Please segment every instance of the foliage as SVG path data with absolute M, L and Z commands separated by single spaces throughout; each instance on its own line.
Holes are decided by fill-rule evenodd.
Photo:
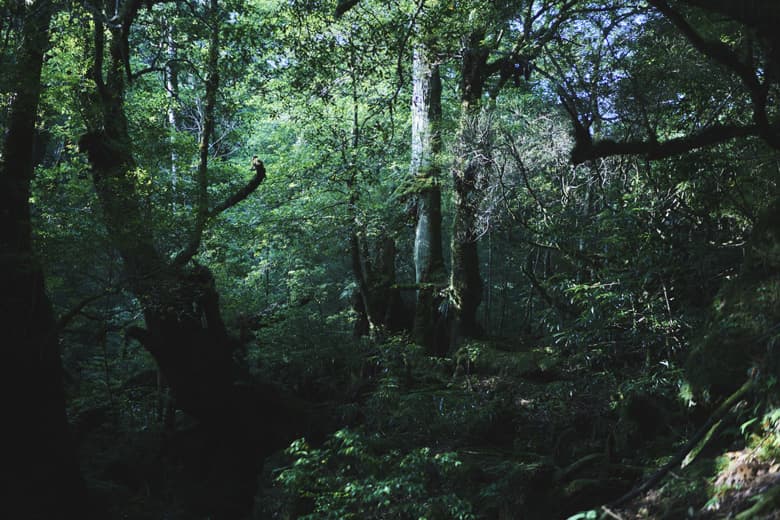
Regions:
M 120 104 L 128 120 L 133 169 L 128 174 L 162 257 L 173 259 L 196 235 L 201 189 L 211 209 L 247 184 L 253 154 L 263 159 L 269 177 L 243 202 L 207 219 L 193 262 L 213 272 L 235 359 L 234 392 L 271 385 L 305 402 L 314 434 L 269 458 L 255 513 L 264 517 L 339 518 L 512 518 L 593 517 L 593 509 L 643 477 L 643 468 L 658 465 L 704 422 L 711 407 L 750 376 L 759 382 L 746 411 L 715 425 L 679 484 L 662 487 L 657 511 L 677 512 L 682 501 L 702 501 L 704 477 L 715 475 L 714 454 L 732 442 L 748 445 L 762 465 L 777 457 L 780 296 L 776 145 L 766 136 L 734 139 L 658 158 L 635 153 L 571 164 L 584 130 L 592 141 L 667 143 L 721 125 L 754 125 L 756 96 L 726 62 L 706 59 L 675 22 L 643 2 L 417 1 L 375 2 L 223 0 L 215 23 L 202 2 L 150 2 L 141 8 L 127 37 L 125 92 Z M 69 3 L 54 16 L 42 77 L 30 208 L 34 243 L 57 316 L 70 415 L 93 488 L 127 490 L 121 501 L 141 501 L 144 486 L 170 518 L 202 514 L 185 459 L 200 457 L 205 474 L 220 464 L 220 447 L 182 412 L 136 331 L 145 324 L 124 259 L 116 250 L 80 139 L 100 118 L 94 111 L 96 34 L 107 39 L 116 27 L 94 15 L 94 5 Z M 441 165 L 455 169 L 460 159 L 483 163 L 470 200 L 483 292 L 478 316 L 484 336 L 464 339 L 447 355 L 433 357 L 407 337 L 379 328 L 363 339 L 354 336 L 361 314 L 357 273 L 377 263 L 376 246 L 391 238 L 395 247 L 393 288 L 408 308 L 416 298 L 414 251 L 415 196 L 433 181 L 409 178 L 412 50 L 422 43 L 432 49 L 443 79 Z M 763 65 L 773 59 L 755 28 L 687 7 L 680 11 L 700 34 L 731 50 L 766 88 L 768 116 L 776 114 L 777 70 Z M 0 3 L 0 68 L 11 71 L 21 42 L 22 2 Z M 158 442 L 160 460 L 139 462 L 135 480 L 116 477 L 105 453 L 115 432 L 129 452 Z M 219 74 L 219 89 L 205 187 L 197 175 L 205 122 L 206 84 L 211 72 Z M 464 56 L 485 56 L 481 109 L 464 113 Z M 441 177 L 444 241 L 456 207 L 455 185 L 448 174 Z M 6 132 L 16 85 L 0 74 L 0 129 Z M 218 69 L 210 72 L 207 52 L 213 28 L 220 37 Z M 454 333 L 444 289 L 437 335 Z M 526 72 L 508 77 L 501 60 Z M 733 489 L 714 490 L 716 503 Z M 351 238 L 359 237 L 357 268 Z
M 293 458 L 292 467 L 281 471 L 276 479 L 282 487 L 291 491 L 301 498 L 309 498 L 314 502 L 311 511 L 298 517 L 303 518 L 396 518 L 401 517 L 474 519 L 470 505 L 456 494 L 450 485 L 457 482 L 462 464 L 455 453 L 449 452 L 436 453 L 426 446 L 407 451 L 393 450 L 388 453 L 377 454 L 372 446 L 377 441 L 349 430 L 340 430 L 320 449 L 313 449 L 303 441 L 295 441 L 286 452 Z

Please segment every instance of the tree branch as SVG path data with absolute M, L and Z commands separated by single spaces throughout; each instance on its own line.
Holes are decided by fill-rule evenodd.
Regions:
M 779 36 L 776 29 L 780 26 L 780 3 L 770 0 L 742 0 L 738 2 L 731 0 L 680 0 L 682 3 L 725 16 L 755 29 L 763 36 L 777 42 Z
M 217 205 L 208 212 L 209 218 L 215 217 L 226 210 L 240 203 L 255 191 L 265 177 L 261 173 L 256 173 L 254 177 L 242 188 L 226 199 L 221 203 Z
M 59 317 L 56 326 L 56 331 L 61 331 L 87 306 L 96 301 L 113 294 L 117 293 L 116 289 L 86 297 L 69 310 Z
M 733 72 L 738 76 L 749 91 L 753 107 L 753 125 L 713 125 L 682 137 L 661 141 L 656 140 L 654 136 L 641 140 L 616 141 L 611 139 L 602 139 L 594 142 L 590 130 L 590 121 L 587 117 L 583 119 L 576 106 L 576 100 L 559 86 L 559 97 L 573 124 L 575 144 L 572 154 L 572 160 L 576 165 L 589 160 L 619 155 L 641 155 L 650 160 L 662 159 L 725 142 L 735 138 L 753 136 L 759 137 L 772 147 L 780 148 L 780 140 L 778 136 L 778 126 L 769 122 L 766 110 L 767 85 L 760 83 L 753 68 L 744 63 L 728 46 L 719 42 L 705 40 L 679 13 L 673 10 L 665 0 L 647 0 L 657 9 L 684 35 L 695 49 Z M 545 71 L 539 70 L 542 75 L 554 81 Z
M 264 179 L 265 177 L 258 172 L 246 185 L 225 200 L 208 211 L 206 215 L 206 220 L 209 220 L 217 216 L 226 210 L 236 205 L 241 202 L 254 192 Z M 189 244 L 180 252 L 176 256 L 173 261 L 173 266 L 181 266 L 185 264 L 195 255 L 200 244 L 200 233 L 192 238 Z
M 687 39 L 695 49 L 735 73 L 746 87 L 750 96 L 753 107 L 753 119 L 759 130 L 761 138 L 771 146 L 780 149 L 780 137 L 770 121 L 767 112 L 767 98 L 769 90 L 769 80 L 760 81 L 756 72 L 752 66 L 743 62 L 737 54 L 733 52 L 729 46 L 718 41 L 705 40 L 685 19 L 680 13 L 676 11 L 664 0 L 648 0 L 648 3 L 658 9 Z
M 359 3 L 359 0 L 340 0 L 335 10 L 334 15 L 337 19 L 344 15 L 348 11 L 354 7 Z
M 695 49 L 734 72 L 751 91 L 763 89 L 756 76 L 755 71 L 741 60 L 726 44 L 718 41 L 705 40 L 687 21 L 680 13 L 676 11 L 664 0 L 648 0 L 649 4 L 653 6 L 660 12 L 682 33 Z
M 588 132 L 587 137 L 582 137 L 581 132 L 584 128 L 574 115 L 570 114 L 576 126 L 580 131 L 575 130 L 576 143 L 572 153 L 572 160 L 576 165 L 591 160 L 618 155 L 641 155 L 650 160 L 656 160 L 678 155 L 700 148 L 716 145 L 739 137 L 760 136 L 761 132 L 758 125 L 739 126 L 735 125 L 716 125 L 684 137 L 671 139 L 664 141 L 652 141 L 636 140 L 619 142 L 609 139 L 605 139 L 593 142 Z
M 219 36 L 220 28 L 218 20 L 218 0 L 211 0 L 209 8 L 209 19 L 211 23 L 211 31 L 209 43 L 208 66 L 208 78 L 206 82 L 206 103 L 203 119 L 203 128 L 199 145 L 199 161 L 197 175 L 197 195 L 195 223 L 188 245 L 177 256 L 174 260 L 174 266 L 181 266 L 188 262 L 197 252 L 207 220 L 211 217 L 208 207 L 208 157 L 211 137 L 214 131 L 215 123 L 216 98 L 219 86 L 219 73 L 218 69 L 220 44 Z

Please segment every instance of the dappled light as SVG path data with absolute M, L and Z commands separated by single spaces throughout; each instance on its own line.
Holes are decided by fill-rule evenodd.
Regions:
M 52 520 L 481 519 L 770 519 L 780 510 L 780 260 L 780 9 L 774 1 L 678 0 L 395 0 L 201 0 L 189 3 L 160 0 L 11 0 L 0 4 L 0 296 L 7 388 L 3 518 Z

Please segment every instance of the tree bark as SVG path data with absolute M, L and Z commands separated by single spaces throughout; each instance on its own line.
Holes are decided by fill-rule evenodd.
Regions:
M 479 46 L 483 35 L 477 32 L 468 37 L 462 51 L 461 72 L 461 117 L 455 163 L 452 171 L 453 179 L 453 197 L 454 211 L 451 244 L 450 309 L 452 320 L 450 349 L 454 349 L 462 336 L 471 337 L 480 335 L 482 330 L 477 320 L 477 309 L 481 303 L 483 286 L 480 271 L 477 238 L 477 218 L 482 195 L 480 184 L 484 174 L 485 162 L 487 155 L 476 129 L 485 81 L 488 76 L 487 63 L 489 51 Z
M 385 331 L 398 331 L 407 327 L 404 317 L 406 313 L 398 289 L 394 287 L 396 282 L 395 265 L 396 249 L 394 240 L 388 235 L 379 236 L 374 244 L 368 244 L 358 231 L 352 230 L 350 237 L 350 252 L 353 274 L 358 285 L 353 304 L 359 317 L 354 330 L 355 336 L 359 337 L 367 334 L 380 340 Z
M 441 97 L 442 87 L 438 64 L 432 49 L 427 45 L 420 45 L 414 50 L 413 59 L 412 137 L 410 172 L 416 187 L 416 222 L 414 246 L 415 279 L 418 286 L 413 327 L 413 337 L 417 343 L 424 346 L 432 353 L 441 353 L 448 345 L 447 338 L 438 338 L 436 332 L 447 329 L 437 326 L 444 317 L 439 310 L 441 297 L 436 287 L 444 286 L 446 278 L 442 246 L 442 224 L 440 179 L 441 171 L 440 159 L 441 145 Z M 436 346 L 444 344 L 444 349 Z
M 48 44 L 50 22 L 54 11 L 54 4 L 48 0 L 38 0 L 29 5 L 21 3 L 24 19 L 17 67 L 12 71 L 15 89 L 0 165 L 0 315 L 4 320 L 6 377 L 4 393 L 7 397 L 5 433 L 10 434 L 1 483 L 4 510 L 23 512 L 25 518 L 56 519 L 89 517 L 85 486 L 80 474 L 66 416 L 56 321 L 45 288 L 43 272 L 32 250 L 32 229 L 30 215 L 30 186 L 34 169 L 33 148 L 37 110 L 41 88 L 40 81 L 44 53 Z
M 101 114 L 99 121 L 92 122 L 93 128 L 80 138 L 80 147 L 88 156 L 94 183 L 109 235 L 122 258 L 128 285 L 142 307 L 146 327 L 133 329 L 131 333 L 154 357 L 176 399 L 177 406 L 199 420 L 210 433 L 213 447 L 220 450 L 219 457 L 209 456 L 213 470 L 209 477 L 223 496 L 214 498 L 213 513 L 221 518 L 239 517 L 251 509 L 257 472 L 264 456 L 283 446 L 301 432 L 301 413 L 270 388 L 263 389 L 237 384 L 240 370 L 232 355 L 238 343 L 228 334 L 221 316 L 218 293 L 210 269 L 190 261 L 198 249 L 206 219 L 242 200 L 258 183 L 256 178 L 227 201 L 209 210 L 206 190 L 209 140 L 213 126 L 218 80 L 217 67 L 219 22 L 217 0 L 210 0 L 206 16 L 213 32 L 210 42 L 204 131 L 199 144 L 198 192 L 192 236 L 182 252 L 169 262 L 157 249 L 150 217 L 141 206 L 133 175 L 136 166 L 124 108 L 126 43 L 124 32 L 130 29 L 134 13 L 123 13 L 118 29 L 111 26 L 105 82 L 103 78 L 103 27 L 99 17 L 95 21 L 95 66 L 93 71 L 97 92 L 95 102 Z M 231 461 L 230 467 L 224 463 L 225 458 Z

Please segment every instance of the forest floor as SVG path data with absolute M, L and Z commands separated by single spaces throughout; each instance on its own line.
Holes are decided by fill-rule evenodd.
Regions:
M 656 487 L 619 507 L 602 507 L 627 493 L 662 467 L 706 418 L 706 411 L 688 407 L 669 390 L 675 383 L 655 377 L 642 367 L 619 376 L 583 356 L 564 356 L 544 348 L 518 348 L 505 341 L 470 342 L 451 358 L 430 358 L 397 340 L 382 346 L 363 345 L 360 357 L 345 347 L 322 348 L 314 359 L 309 355 L 303 372 L 296 351 L 288 351 L 284 361 L 262 351 L 250 362 L 258 364 L 257 378 L 274 372 L 278 384 L 325 403 L 337 431 L 324 442 L 269 457 L 259 481 L 255 510 L 248 518 L 450 518 L 463 511 L 463 518 L 532 519 L 777 518 L 780 466 L 764 448 L 775 441 L 774 434 L 748 439 L 739 429 L 750 412 L 731 414 L 685 468 L 674 467 Z M 110 518 L 198 518 L 203 491 L 185 464 L 167 449 L 173 441 L 178 452 L 209 460 L 207 441 L 186 433 L 195 427 L 179 414 L 176 434 L 155 428 L 131 428 L 115 413 L 107 413 L 81 440 L 82 466 L 93 495 Z M 151 385 L 135 387 L 136 398 L 151 400 L 158 391 Z M 398 487 L 380 501 L 370 491 L 390 484 Z M 456 462 L 445 467 L 450 453 Z M 347 497 L 346 488 L 358 496 Z

